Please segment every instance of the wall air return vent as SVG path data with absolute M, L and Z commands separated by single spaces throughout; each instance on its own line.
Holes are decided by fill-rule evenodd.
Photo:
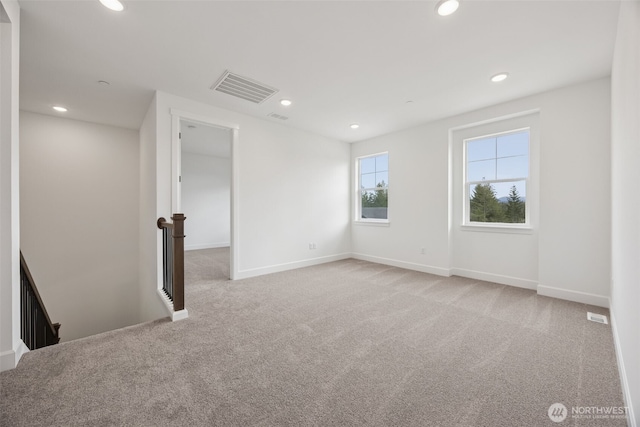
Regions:
M 271 112 L 273 113 L 268 114 L 269 117 L 276 118 L 282 120 L 287 120 L 288 118 L 289 117 L 285 116 L 275 113 Z
M 258 104 L 260 104 L 273 95 L 278 92 L 278 89 L 272 88 L 249 78 L 240 76 L 229 71 L 226 71 L 215 84 L 210 89 L 233 96 Z
M 608 324 L 607 318 L 605 315 L 597 314 L 588 311 L 587 316 L 588 320 L 595 322 L 604 324 Z

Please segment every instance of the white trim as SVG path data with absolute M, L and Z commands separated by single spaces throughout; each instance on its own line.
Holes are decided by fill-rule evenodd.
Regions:
M 15 361 L 16 367 L 22 356 L 30 351 L 29 349 L 24 342 L 23 342 L 21 338 L 18 343 L 18 347 L 15 354 L 17 354 L 16 355 Z
M 516 287 L 534 290 L 538 287 L 538 283 L 532 280 L 497 274 L 457 268 L 451 268 L 451 275 L 459 276 L 474 279 Z
M 24 352 L 20 334 L 20 239 L 19 130 L 19 102 L 20 6 L 16 1 L 2 1 L 0 5 L 2 10 L 0 46 L 0 207 L 0 227 L 2 231 L 0 242 L 0 370 L 14 369 Z
M 217 248 L 230 247 L 230 242 L 220 242 L 216 243 L 209 243 L 199 244 L 189 245 L 185 245 L 184 250 L 187 251 L 197 250 L 208 249 Z
M 4 352 L 0 353 L 0 372 L 8 370 L 13 369 L 17 366 L 16 357 L 16 352 L 13 350 L 9 350 Z
M 162 289 L 158 289 L 158 294 L 162 300 L 167 311 L 168 317 L 170 317 L 172 321 L 182 320 L 188 317 L 188 312 L 186 308 L 182 310 L 176 312 L 173 307 L 173 303 L 168 297 Z
M 607 308 L 609 308 L 610 302 L 609 298 L 606 296 L 564 289 L 541 285 L 537 285 L 537 291 L 538 295 L 561 299 L 581 303 Z
M 171 108 L 170 110 L 170 114 L 176 116 L 189 121 L 198 122 L 216 127 L 223 129 L 239 129 L 239 125 L 234 122 L 229 122 L 224 120 L 214 119 L 210 117 L 196 114 L 182 110 Z
M 626 370 L 623 357 L 618 334 L 617 325 L 614 312 L 610 309 L 610 320 L 617 362 L 623 397 L 624 404 L 627 409 L 627 425 L 631 427 L 637 427 L 637 424 L 633 407 L 629 385 L 627 378 Z M 610 299 L 609 300 L 609 306 L 611 306 Z
M 354 219 L 353 222 L 354 225 L 376 226 L 381 227 L 389 227 L 390 225 L 390 221 L 386 220 L 370 220 L 372 219 L 366 220 L 360 220 Z
M 16 353 L 13 349 L 0 353 L 0 372 L 8 370 L 13 369 L 17 366 L 16 357 Z
M 234 280 L 238 274 L 239 270 L 239 245 L 240 233 L 239 226 L 240 222 L 239 217 L 240 213 L 239 202 L 239 181 L 240 183 L 239 166 L 240 162 L 239 157 L 239 130 L 237 127 L 232 130 L 231 179 L 231 198 L 230 202 L 231 210 L 231 226 L 230 245 L 231 249 L 230 254 L 230 279 Z
M 162 301 L 168 316 L 172 318 L 173 312 L 173 305 L 171 301 L 168 297 L 164 292 L 162 288 L 158 288 L 160 289 L 157 289 L 157 294 L 160 298 Z
M 233 281 L 239 273 L 238 269 L 239 261 L 239 250 L 238 246 L 239 238 L 239 151 L 238 147 L 239 141 L 239 124 L 211 117 L 204 116 L 173 108 L 169 111 L 172 116 L 172 205 L 175 212 L 180 212 L 181 206 L 181 200 L 178 180 L 181 172 L 180 167 L 180 158 L 181 156 L 179 134 L 180 120 L 184 119 L 192 122 L 196 122 L 223 129 L 231 129 L 231 194 L 230 198 L 231 216 L 231 232 L 229 245 L 231 249 L 230 258 L 230 277 Z M 158 277 L 162 277 L 161 267 L 160 272 Z M 159 252 L 161 260 L 161 247 Z M 159 282 L 159 287 L 161 290 L 161 285 Z
M 351 257 L 355 259 L 381 264 L 392 266 L 425 273 L 448 277 L 451 275 L 449 269 L 427 265 L 408 262 L 392 259 L 356 253 L 352 253 Z
M 238 271 L 236 276 L 232 280 L 244 279 L 263 275 L 291 270 L 328 263 L 331 262 L 352 258 L 352 253 L 343 253 L 341 254 L 331 255 L 327 256 L 280 264 Z
M 0 372 L 16 368 L 22 356 L 30 351 L 21 339 L 20 339 L 18 343 L 18 348 L 15 350 L 10 350 L 0 353 Z
M 539 114 L 541 110 L 538 108 L 533 109 L 515 113 L 506 115 L 485 120 L 478 121 L 450 128 L 449 131 L 452 132 L 480 126 L 517 118 L 534 114 Z
M 461 231 L 484 232 L 498 233 L 519 234 L 533 234 L 534 229 L 530 226 L 508 225 L 500 225 L 503 223 L 472 223 L 459 226 Z
M 171 316 L 172 321 L 176 321 L 183 320 L 189 317 L 187 309 L 185 309 L 178 311 L 174 311 Z

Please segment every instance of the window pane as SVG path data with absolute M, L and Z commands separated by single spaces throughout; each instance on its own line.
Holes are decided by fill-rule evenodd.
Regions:
M 496 137 L 490 137 L 492 138 L 487 138 L 470 141 L 467 142 L 467 161 L 470 162 L 479 160 L 483 160 L 495 158 L 496 154 Z
M 377 172 L 386 171 L 388 171 L 388 154 L 384 154 L 376 157 L 375 158 L 376 165 L 375 166 Z
M 490 160 L 485 160 L 481 161 L 469 162 L 467 168 L 467 181 L 477 181 L 492 180 L 496 179 L 495 171 L 496 165 L 495 159 Z
M 469 185 L 470 208 L 469 217 L 471 222 L 515 223 L 525 223 L 526 207 L 526 181 L 514 181 L 512 182 Z
M 364 158 L 360 159 L 360 173 L 362 174 L 375 172 L 375 158 L 373 157 L 367 157 L 369 158 Z
M 511 134 L 504 135 L 497 138 L 497 153 L 498 157 L 516 156 L 523 155 L 529 156 L 529 131 L 527 130 Z
M 517 156 L 513 157 L 501 158 L 497 159 L 497 179 L 502 179 L 517 178 L 528 177 L 528 168 L 529 164 L 528 160 L 528 156 Z
M 373 188 L 376 186 L 375 183 L 375 178 L 376 174 L 374 173 L 369 173 L 361 175 L 361 188 Z
M 387 213 L 388 209 L 388 194 L 387 190 L 376 190 L 374 191 L 361 191 L 361 218 L 378 219 L 388 219 Z
M 386 172 L 378 172 L 374 175 L 376 175 L 375 186 L 376 187 L 380 186 L 385 187 L 388 185 L 388 172 L 384 171 Z

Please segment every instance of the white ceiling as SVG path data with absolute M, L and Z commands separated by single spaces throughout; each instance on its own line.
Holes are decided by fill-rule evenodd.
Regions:
M 434 13 L 435 1 L 184 1 L 124 0 L 125 12 L 117 13 L 104 8 L 97 0 L 21 0 L 21 109 L 52 115 L 51 105 L 62 104 L 70 108 L 65 117 L 139 129 L 155 89 L 345 141 L 352 142 L 546 90 L 610 75 L 618 12 L 618 1 L 463 0 L 457 13 L 445 18 Z M 260 106 L 209 89 L 226 69 L 281 90 Z M 489 82 L 490 75 L 507 70 L 511 77 L 501 84 Z M 286 122 L 266 116 L 273 112 L 290 117 Z M 286 97 L 295 103 L 286 109 L 277 102 Z M 355 131 L 348 126 L 355 121 L 362 126 Z M 111 83 L 108 87 L 97 83 L 100 79 Z

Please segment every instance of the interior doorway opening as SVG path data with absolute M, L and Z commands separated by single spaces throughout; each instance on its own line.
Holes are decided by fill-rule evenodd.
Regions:
M 185 223 L 185 251 L 191 252 L 190 257 L 200 259 L 199 265 L 202 265 L 203 258 L 207 258 L 207 268 L 185 273 L 194 275 L 195 280 L 215 277 L 219 279 L 225 275 L 227 280 L 232 277 L 231 268 L 232 225 L 232 161 L 233 129 L 213 125 L 181 118 L 179 122 L 179 136 L 180 146 L 178 188 L 178 210 L 187 216 Z

